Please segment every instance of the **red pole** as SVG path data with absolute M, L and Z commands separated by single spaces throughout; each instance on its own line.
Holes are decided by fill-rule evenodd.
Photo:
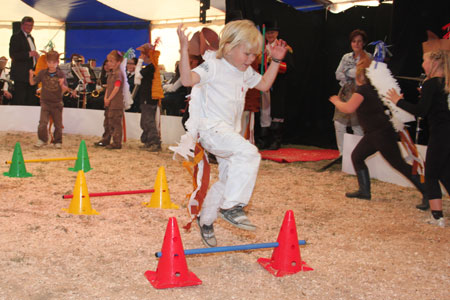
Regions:
M 108 192 L 98 193 L 89 193 L 89 197 L 109 196 L 117 195 L 134 194 L 153 193 L 154 191 L 154 189 L 149 189 L 147 190 L 143 190 L 125 191 Z M 65 199 L 73 198 L 73 195 L 63 195 L 62 198 Z

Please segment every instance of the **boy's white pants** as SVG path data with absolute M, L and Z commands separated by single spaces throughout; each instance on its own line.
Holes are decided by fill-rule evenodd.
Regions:
M 219 180 L 212 185 L 205 198 L 202 208 L 200 219 L 200 225 L 211 225 L 217 218 L 217 213 L 219 208 L 228 209 L 239 204 L 243 206 L 247 205 L 251 197 L 254 187 L 261 158 L 257 148 L 239 134 L 227 126 L 217 126 L 208 130 L 200 131 L 199 143 L 210 153 L 215 155 L 218 162 L 219 172 Z

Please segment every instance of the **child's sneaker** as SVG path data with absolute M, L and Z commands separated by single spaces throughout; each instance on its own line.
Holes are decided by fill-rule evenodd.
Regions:
M 252 224 L 250 220 L 246 216 L 242 206 L 238 205 L 228 209 L 220 209 L 219 212 L 220 217 L 221 217 L 226 221 L 235 226 L 239 228 L 247 230 L 252 231 L 256 230 L 256 226 Z
M 38 139 L 37 143 L 34 145 L 36 148 L 40 148 L 46 146 L 47 144 L 47 143 L 39 139 Z
M 432 225 L 436 225 L 436 226 L 444 228 L 445 226 L 445 219 L 442 217 L 438 219 L 436 219 L 432 216 L 431 215 L 430 219 L 427 220 L 427 223 Z
M 217 241 L 215 237 L 214 231 L 213 224 L 209 225 L 205 225 L 201 226 L 200 224 L 200 220 L 197 216 L 197 223 L 200 229 L 200 231 L 203 243 L 207 246 L 210 247 L 216 247 L 217 245 Z
M 54 146 L 56 149 L 61 149 L 62 148 L 62 144 L 60 143 L 55 143 Z

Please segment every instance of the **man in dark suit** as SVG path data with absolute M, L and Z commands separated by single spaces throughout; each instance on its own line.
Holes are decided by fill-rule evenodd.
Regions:
M 14 83 L 14 91 L 12 103 L 16 105 L 38 105 L 39 103 L 35 95 L 36 91 L 36 87 L 29 85 L 29 70 L 35 68 L 39 55 L 36 49 L 33 37 L 30 34 L 34 25 L 34 21 L 32 17 L 24 17 L 21 22 L 21 30 L 13 34 L 10 40 L 10 44 L 9 53 L 12 60 L 10 76 Z
M 135 87 L 134 78 L 135 80 L 135 72 L 136 66 L 138 59 L 134 57 L 135 58 L 132 58 L 128 59 L 126 69 L 127 79 L 130 89 L 130 93 L 133 94 L 133 91 Z M 140 103 L 138 97 L 138 93 L 136 92 L 134 97 L 133 98 L 133 103 L 131 107 L 127 112 L 140 112 Z

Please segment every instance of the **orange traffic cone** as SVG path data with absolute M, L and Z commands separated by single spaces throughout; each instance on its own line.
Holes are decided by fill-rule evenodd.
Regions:
M 149 202 L 145 202 L 142 204 L 153 208 L 174 209 L 179 209 L 178 205 L 171 202 L 166 178 L 165 174 L 165 170 L 163 166 L 161 166 L 158 171 L 157 176 L 154 187 L 154 191 Z
M 306 264 L 301 258 L 296 227 L 294 216 L 292 210 L 288 210 L 285 215 L 284 219 L 277 241 L 279 246 L 274 249 L 271 259 L 264 258 L 260 258 L 257 260 L 264 268 L 277 277 L 281 277 L 287 275 L 296 273 L 300 271 L 309 271 L 314 270 Z
M 65 211 L 72 214 L 81 215 L 91 215 L 96 214 L 94 215 L 100 214 L 91 207 L 90 199 L 86 183 L 85 175 L 83 170 L 79 170 L 77 176 L 76 182 L 74 187 L 73 196 L 72 200 L 68 209 L 62 209 Z
M 199 285 L 203 282 L 193 273 L 188 270 L 183 247 L 177 222 L 175 217 L 171 217 L 168 222 L 164 238 L 162 249 L 162 255 L 159 261 L 156 272 L 152 271 L 146 271 L 144 274 L 154 288 L 161 289 L 168 288 L 190 286 L 195 285 Z

